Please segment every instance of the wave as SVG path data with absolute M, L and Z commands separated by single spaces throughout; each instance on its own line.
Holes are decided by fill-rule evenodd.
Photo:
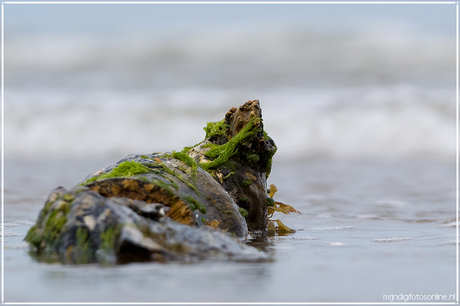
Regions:
M 436 90 L 399 86 L 381 88 L 365 88 L 326 90 L 313 89 L 309 90 L 289 89 L 266 91 L 258 93 L 210 90 L 196 88 L 158 92 L 121 91 L 58 92 L 52 89 L 23 92 L 9 90 L 5 95 L 5 153 L 8 158 L 48 158 L 122 157 L 128 154 L 176 150 L 200 142 L 204 137 L 203 129 L 207 122 L 221 120 L 228 109 L 239 106 L 249 99 L 260 99 L 265 129 L 278 145 L 277 158 L 310 158 L 321 157 L 344 158 L 431 158 L 450 159 L 455 157 L 456 135 L 455 107 L 454 98 L 449 90 Z
M 7 158 L 18 159 L 67 158 L 119 158 L 132 153 L 179 150 L 202 140 L 204 136 L 202 128 L 207 122 L 221 120 L 228 109 L 253 99 L 260 99 L 266 129 L 278 146 L 277 159 L 306 158 L 421 158 L 454 159 L 456 147 L 455 62 L 455 41 L 446 36 L 425 34 L 409 28 L 375 27 L 351 31 L 303 29 L 284 27 L 270 27 L 265 24 L 259 27 L 230 27 L 226 29 L 192 29 L 179 33 L 150 31 L 142 34 L 127 33 L 121 36 L 71 35 L 7 35 L 5 39 L 5 153 Z

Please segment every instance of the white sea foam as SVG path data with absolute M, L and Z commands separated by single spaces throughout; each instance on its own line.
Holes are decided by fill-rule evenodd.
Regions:
M 455 245 L 457 244 L 457 240 L 447 240 L 449 241 L 445 241 L 440 244 L 442 245 Z
M 277 158 L 304 158 L 320 156 L 339 158 L 403 158 L 424 157 L 450 159 L 455 158 L 455 48 L 450 39 L 442 36 L 430 36 L 402 28 L 397 31 L 378 28 L 368 31 L 346 33 L 295 29 L 287 27 L 268 29 L 264 26 L 249 29 L 236 27 L 223 31 L 189 31 L 181 36 L 159 36 L 154 33 L 140 37 L 131 34 L 116 38 L 84 35 L 6 36 L 5 151 L 7 158 L 27 159 L 42 158 L 84 158 L 89 156 L 120 158 L 131 153 L 178 150 L 201 141 L 205 135 L 202 129 L 206 122 L 220 120 L 229 108 L 240 105 L 250 99 L 260 99 L 265 127 L 278 146 Z
M 377 219 L 380 217 L 374 214 L 360 214 L 356 216 L 359 219 Z
M 316 240 L 320 239 L 318 237 L 308 236 L 293 236 L 295 237 L 291 237 L 290 240 Z
M 103 92 L 95 91 L 83 93 L 50 91 L 21 92 L 12 90 L 8 92 L 5 107 L 5 150 L 9 157 L 21 158 L 60 157 L 83 157 L 95 154 L 103 157 L 155 151 L 174 150 L 199 142 L 204 136 L 202 128 L 208 121 L 220 120 L 227 109 L 245 102 L 243 95 L 232 101 L 223 97 L 233 95 L 211 91 L 187 89 L 181 95 L 181 90 L 159 94 L 124 92 Z M 285 158 L 328 156 L 339 158 L 385 157 L 390 158 L 430 157 L 448 159 L 455 156 L 455 122 L 452 118 L 448 98 L 425 103 L 392 103 L 391 99 L 404 100 L 396 95 L 383 104 L 363 99 L 363 105 L 354 105 L 346 96 L 336 92 L 336 96 L 330 95 L 331 102 L 326 102 L 318 106 L 318 100 L 310 90 L 305 90 L 285 103 L 282 92 L 267 92 L 250 98 L 259 98 L 263 109 L 265 128 L 278 145 L 278 156 Z M 395 89 L 390 87 L 389 92 Z
M 21 236 L 20 234 L 13 232 L 9 230 L 5 230 L 4 233 L 0 230 L 0 236 L 4 235 L 2 236 L 7 237 L 17 237 Z
M 296 230 L 301 231 L 335 231 L 348 230 L 352 230 L 356 229 L 356 226 L 329 226 L 327 227 L 321 227 L 303 228 L 299 228 Z
M 446 224 L 441 224 L 438 226 L 443 227 L 447 227 L 456 228 L 457 226 L 457 222 L 453 221 L 455 222 L 444 223 Z
M 375 203 L 379 206 L 392 207 L 400 208 L 398 207 L 405 207 L 413 205 L 409 202 L 397 200 L 391 199 L 383 199 L 385 200 L 380 200 Z
M 331 246 L 344 246 L 345 244 L 341 242 L 326 242 Z
M 6 223 L 3 224 L 4 227 L 14 227 L 24 225 L 31 225 L 35 224 L 35 222 L 27 220 L 19 220 L 17 221 Z M 1 223 L 0 225 L 1 227 Z
M 390 243 L 394 242 L 407 241 L 412 239 L 413 238 L 405 237 L 392 237 L 390 238 L 384 238 L 374 239 L 373 242 L 384 243 Z

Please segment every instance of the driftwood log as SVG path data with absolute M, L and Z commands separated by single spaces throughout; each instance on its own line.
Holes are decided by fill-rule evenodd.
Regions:
M 276 151 L 274 142 L 263 129 L 262 114 L 258 100 L 246 102 L 242 107 L 230 109 L 221 121 L 208 123 L 205 129 L 206 135 L 203 141 L 192 147 L 186 147 L 179 152 L 131 155 L 108 167 L 91 174 L 77 186 L 70 190 L 60 187 L 51 192 L 35 224 L 29 231 L 25 239 L 31 245 L 31 254 L 43 261 L 59 261 L 69 263 L 123 263 L 135 261 L 154 261 L 207 259 L 211 258 L 241 260 L 266 260 L 268 255 L 242 242 L 248 236 L 264 237 L 267 230 L 267 206 L 273 206 L 273 200 L 267 194 L 267 178 L 271 170 L 272 158 Z

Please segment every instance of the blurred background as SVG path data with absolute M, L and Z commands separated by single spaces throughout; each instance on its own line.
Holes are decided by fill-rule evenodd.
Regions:
M 455 292 L 456 200 L 456 5 L 452 4 L 111 4 L 8 4 L 4 4 L 4 47 L 5 223 L 5 299 L 11 302 L 208 301 L 382 302 L 382 294 L 451 294 Z M 269 180 L 278 186 L 276 199 L 293 206 L 303 213 L 276 217 L 298 232 L 292 235 L 271 237 L 273 262 L 249 264 L 222 262 L 187 265 L 125 265 L 117 267 L 39 265 L 28 255 L 22 240 L 52 189 L 59 185 L 71 188 L 92 172 L 131 154 L 179 150 L 202 141 L 206 122 L 221 120 L 229 109 L 252 99 L 260 100 L 266 130 L 279 146 Z
M 315 158 L 350 159 L 390 159 L 423 158 L 454 161 L 455 157 L 455 5 L 404 4 L 220 4 L 145 4 L 73 5 L 69 4 L 5 5 L 4 31 L 5 35 L 5 160 L 74 160 L 92 158 L 117 160 L 128 154 L 177 150 L 203 140 L 205 122 L 221 120 L 228 109 L 253 99 L 260 99 L 266 130 L 278 146 L 277 160 L 293 160 Z

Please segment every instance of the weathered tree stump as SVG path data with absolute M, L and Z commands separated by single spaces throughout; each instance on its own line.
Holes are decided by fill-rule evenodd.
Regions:
M 70 190 L 59 187 L 51 193 L 35 224 L 29 231 L 25 240 L 30 243 L 32 252 L 41 260 L 80 263 L 96 262 L 119 263 L 138 261 L 191 260 L 209 258 L 221 258 L 239 260 L 263 260 L 267 258 L 266 254 L 241 242 L 248 234 L 264 236 L 267 229 L 267 206 L 274 203 L 268 196 L 266 180 L 271 170 L 272 158 L 276 151 L 276 145 L 263 129 L 261 110 L 258 101 L 254 99 L 237 108 L 232 108 L 221 122 L 209 122 L 205 128 L 206 138 L 194 147 L 186 147 L 180 152 L 131 155 L 108 167 L 90 175 L 78 186 Z

